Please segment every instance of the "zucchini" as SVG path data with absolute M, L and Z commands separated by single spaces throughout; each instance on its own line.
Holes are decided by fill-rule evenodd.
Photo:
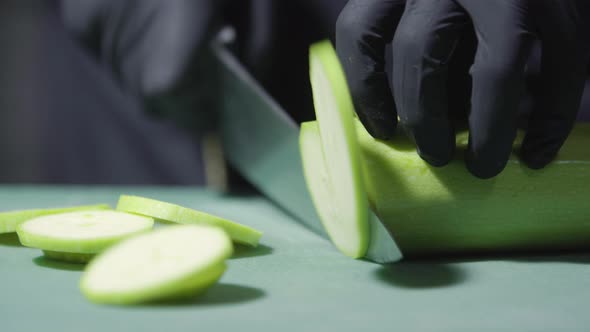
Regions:
M 463 157 L 468 135 L 464 133 L 457 134 L 457 156 L 449 165 L 441 168 L 432 167 L 419 157 L 413 144 L 401 134 L 387 142 L 377 140 L 370 136 L 350 109 L 350 98 L 343 75 L 333 73 L 339 62 L 330 43 L 322 42 L 310 48 L 310 58 L 313 65 L 311 79 L 314 93 L 317 121 L 302 124 L 300 135 L 300 146 L 307 185 L 319 215 L 332 240 L 341 251 L 349 256 L 356 257 L 347 247 L 358 248 L 358 239 L 367 239 L 365 214 L 362 210 L 368 200 L 370 208 L 393 236 L 405 257 L 446 254 L 531 250 L 554 250 L 590 247 L 590 206 L 587 202 L 590 194 L 590 124 L 577 124 L 554 162 L 541 170 L 530 170 L 513 155 L 502 173 L 495 178 L 483 180 L 471 176 L 464 167 Z M 324 72 L 324 78 L 315 72 Z M 344 219 L 347 224 L 339 228 Z
M 48 258 L 79 263 L 87 262 L 96 254 L 101 252 L 111 245 L 127 237 L 143 232 L 151 230 L 153 225 L 153 219 L 146 217 L 115 211 L 79 211 L 39 217 L 29 220 L 19 225 L 17 231 L 20 242 L 25 246 L 41 249 Z
M 0 212 L 0 233 L 11 233 L 16 232 L 18 225 L 23 222 L 37 217 L 54 214 L 87 210 L 106 210 L 110 209 L 110 206 L 106 204 L 99 204 L 95 205 L 90 205 L 59 208 L 45 209 L 31 209 Z
M 226 231 L 233 241 L 238 243 L 256 247 L 263 233 L 248 226 L 237 223 L 223 218 L 170 203 L 143 197 L 135 196 L 121 195 L 117 205 L 117 210 L 148 216 L 162 221 L 183 224 L 202 224 L 220 227 Z
M 303 155 L 303 167 L 308 186 L 314 187 L 311 193 L 318 214 L 327 233 L 337 248 L 346 255 L 355 258 L 364 256 L 368 247 L 369 234 L 368 205 L 361 174 L 360 153 L 356 138 L 353 117 L 353 105 L 347 90 L 344 73 L 329 42 L 322 42 L 310 46 L 310 73 L 314 104 L 318 121 L 319 131 L 308 131 L 309 135 L 317 134 L 318 140 L 312 137 L 308 143 L 306 135 L 301 135 L 300 144 Z
M 199 294 L 215 283 L 222 275 L 226 269 L 226 260 L 233 252 L 231 240 L 223 230 L 215 227 L 199 225 L 175 225 L 130 238 L 112 247 L 97 257 L 87 266 L 80 283 L 81 292 L 90 300 L 97 303 L 124 305 L 167 300 L 189 299 Z

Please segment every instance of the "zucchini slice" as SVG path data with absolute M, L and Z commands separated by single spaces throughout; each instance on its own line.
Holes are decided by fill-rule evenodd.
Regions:
M 202 224 L 220 227 L 226 231 L 231 238 L 235 242 L 256 247 L 263 233 L 255 229 L 229 220 L 205 213 L 177 205 L 148 198 L 136 196 L 121 195 L 116 209 L 122 211 L 148 216 L 157 219 L 169 222 L 184 224 Z
M 308 186 L 324 227 L 335 246 L 346 255 L 355 258 L 363 257 L 367 251 L 369 238 L 368 202 L 364 187 L 361 168 L 360 152 L 353 120 L 353 105 L 348 90 L 345 77 L 332 45 L 328 40 L 311 45 L 310 51 L 310 77 L 313 90 L 314 106 L 320 133 L 313 133 L 312 128 L 303 126 L 302 130 L 301 149 L 304 167 Z M 311 144 L 315 140 L 313 136 L 319 134 L 321 146 Z M 311 139 L 307 140 L 305 135 L 310 135 Z
M 153 219 L 146 217 L 115 211 L 100 211 L 86 211 L 72 212 L 39 217 L 27 221 L 19 225 L 17 231 L 20 241 L 23 245 L 43 250 L 47 257 L 72 262 L 85 262 L 111 245 L 129 236 L 150 230 L 153 225 Z
M 31 209 L 0 212 L 0 233 L 12 233 L 16 231 L 19 224 L 25 221 L 36 217 L 54 214 L 87 210 L 106 210 L 110 209 L 110 206 L 106 204 L 100 204 L 96 205 L 91 205 L 70 207 L 47 209 Z
M 88 266 L 81 280 L 80 287 L 83 294 L 90 300 L 97 303 L 114 304 L 132 304 L 148 302 L 191 298 L 205 290 L 219 279 L 226 269 L 225 261 L 233 252 L 231 240 L 223 230 L 215 227 L 199 225 L 175 225 L 137 236 L 119 243 L 94 259 Z

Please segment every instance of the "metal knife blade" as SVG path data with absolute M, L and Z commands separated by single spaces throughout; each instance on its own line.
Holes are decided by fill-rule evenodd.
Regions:
M 221 113 L 221 138 L 226 158 L 240 173 L 269 199 L 292 215 L 301 223 L 327 238 L 306 187 L 299 150 L 299 127 L 289 116 L 264 90 L 222 43 L 214 43 L 212 47 L 214 61 L 217 67 L 222 90 L 224 94 L 219 106 Z M 370 243 L 366 258 L 379 263 L 387 263 L 399 260 L 403 256 L 392 237 L 376 216 L 372 214 L 370 220 Z

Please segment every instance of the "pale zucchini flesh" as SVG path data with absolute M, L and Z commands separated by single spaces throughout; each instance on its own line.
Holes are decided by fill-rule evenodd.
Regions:
M 81 280 L 80 287 L 83 294 L 93 302 L 119 305 L 191 298 L 204 291 L 218 280 L 226 269 L 225 261 L 233 252 L 231 240 L 221 228 L 202 225 L 173 225 L 128 239 L 112 247 L 94 259 L 88 266 Z
M 241 224 L 216 216 L 174 204 L 138 196 L 121 195 L 116 209 L 122 211 L 148 216 L 160 220 L 182 224 L 202 224 L 219 227 L 225 230 L 233 241 L 252 246 L 257 246 L 263 233 L 251 227 Z
M 121 240 L 130 236 L 151 230 L 153 223 L 153 219 L 146 217 L 115 211 L 98 211 L 82 211 L 56 214 L 34 218 L 20 224 L 17 230 L 20 242 L 26 246 L 41 249 L 50 258 L 73 262 L 85 262 L 108 247 Z

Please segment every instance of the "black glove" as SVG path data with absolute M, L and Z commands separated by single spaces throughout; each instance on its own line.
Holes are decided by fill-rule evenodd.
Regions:
M 182 124 L 199 129 L 210 126 L 214 116 L 205 103 L 212 93 L 211 88 L 215 86 L 209 81 L 206 62 L 204 58 L 203 51 L 219 26 L 221 9 L 224 1 L 212 0 L 61 0 L 61 13 L 64 23 L 68 29 L 91 53 L 100 62 L 112 71 L 124 90 L 139 96 L 148 111 L 174 119 Z
M 398 114 L 401 124 L 415 142 L 420 156 L 434 166 L 442 166 L 450 161 L 454 153 L 454 129 L 449 117 L 449 105 L 461 104 L 451 100 L 447 83 L 451 74 L 449 64 L 465 28 L 472 24 L 477 36 L 475 58 L 470 70 L 472 85 L 469 120 L 470 137 L 466 158 L 467 167 L 471 173 L 480 178 L 493 177 L 502 171 L 509 157 L 516 132 L 516 116 L 524 86 L 524 69 L 535 39 L 541 41 L 542 57 L 540 82 L 534 97 L 534 110 L 528 122 L 528 129 L 520 153 L 523 160 L 530 168 L 542 168 L 553 160 L 572 128 L 582 95 L 590 52 L 590 0 L 350 0 L 338 19 L 336 30 L 336 46 L 348 79 L 356 110 L 360 119 L 370 134 L 379 139 L 388 139 L 395 133 Z M 392 61 L 392 95 L 384 64 Z M 385 59 L 385 46 L 392 42 L 392 59 Z

